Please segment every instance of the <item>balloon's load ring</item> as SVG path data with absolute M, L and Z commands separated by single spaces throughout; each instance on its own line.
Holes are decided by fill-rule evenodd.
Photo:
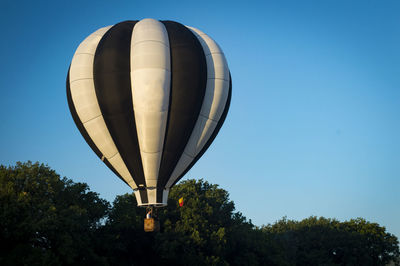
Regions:
M 162 187 L 148 186 L 144 186 L 143 184 L 139 184 L 137 188 L 133 189 L 135 196 L 137 200 L 138 206 L 143 207 L 163 207 L 167 206 L 168 196 L 169 192 L 169 188 Z M 158 194 L 162 194 L 160 198 L 157 197 Z
M 146 216 L 144 220 L 144 231 L 147 232 L 156 232 L 160 230 L 160 223 L 157 216 L 157 212 L 156 209 L 152 208 L 154 207 L 152 206 L 146 208 Z

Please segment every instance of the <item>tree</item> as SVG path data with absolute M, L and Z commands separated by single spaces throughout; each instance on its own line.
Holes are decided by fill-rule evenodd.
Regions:
M 387 233 L 385 228 L 375 223 L 368 222 L 361 218 L 343 222 L 333 219 L 310 217 L 301 221 L 286 220 L 286 217 L 272 225 L 263 226 L 262 230 L 270 235 L 278 244 L 284 252 L 284 258 L 289 264 L 304 265 L 386 265 L 391 261 L 396 261 L 400 254 L 397 238 L 389 233 Z
M 185 180 L 171 189 L 167 208 L 163 209 L 160 214 L 162 232 L 156 236 L 157 244 L 157 251 L 163 262 L 169 264 L 192 265 L 266 265 L 271 263 L 270 259 L 280 254 L 271 241 L 267 239 L 239 212 L 235 212 L 235 205 L 229 198 L 229 192 L 201 179 L 199 180 Z M 184 199 L 184 207 L 179 207 L 178 202 L 180 198 Z
M 233 203 L 228 200 L 228 194 L 225 190 L 219 189 L 217 185 L 211 185 L 206 182 L 189 180 L 175 186 L 170 192 L 168 207 L 160 209 L 158 214 L 161 224 L 161 232 L 155 233 L 143 233 L 143 227 L 144 209 L 137 207 L 136 201 L 132 193 L 117 197 L 110 212 L 105 231 L 109 241 L 113 242 L 111 250 L 112 256 L 119 259 L 114 264 L 125 265 L 131 264 L 138 265 L 163 264 L 186 265 L 227 264 L 223 256 L 226 248 L 227 236 L 227 230 L 233 223 L 234 218 L 232 213 L 234 209 Z M 185 201 L 184 207 L 177 206 L 179 197 L 184 197 Z
M 143 227 L 144 209 L 136 206 L 136 200 L 132 194 L 118 196 L 114 202 L 105 229 L 105 238 L 109 244 L 108 248 L 110 263 L 117 265 L 266 265 L 279 252 L 268 239 L 239 213 L 235 211 L 234 203 L 230 201 L 228 192 L 203 180 L 187 180 L 178 184 L 171 189 L 167 208 L 160 209 L 158 214 L 161 224 L 161 231 L 154 233 L 143 233 Z M 181 197 L 185 198 L 183 207 L 179 207 L 178 201 Z
M 117 196 L 109 213 L 109 215 L 104 227 L 100 229 L 101 247 L 101 254 L 105 254 L 108 260 L 108 263 L 112 265 L 158 265 L 159 258 L 154 248 L 154 234 L 144 232 L 143 220 L 145 216 L 145 209 L 137 206 L 137 202 L 135 196 L 132 194 L 124 194 L 126 195 Z
M 99 198 L 98 194 L 90 191 L 86 183 L 75 183 L 66 178 L 62 178 L 53 170 L 42 164 L 29 162 L 25 163 L 18 162 L 14 167 L 0 166 L 0 265 L 24 265 L 29 264 L 52 265 L 84 265 L 104 262 L 104 258 L 96 254 L 95 246 L 97 229 L 101 226 L 101 222 L 106 216 L 109 206 L 108 202 Z
M 183 265 L 192 264 L 214 264 L 226 265 L 225 255 L 227 252 L 227 246 L 230 230 L 236 221 L 242 218 L 240 214 L 233 216 L 234 206 L 233 202 L 229 201 L 229 196 L 227 192 L 216 185 L 212 185 L 202 180 L 197 181 L 193 180 L 188 180 L 183 182 L 171 189 L 168 203 L 168 207 L 161 211 L 160 216 L 162 222 L 163 234 L 158 235 L 158 251 L 160 255 L 165 261 L 171 263 L 179 257 L 179 263 Z M 184 207 L 178 207 L 178 201 L 182 196 L 184 200 Z
M 53 170 L 43 164 L 17 163 L 14 167 L 0 166 L 0 265 L 25 265 L 29 264 L 46 265 L 243 265 L 386 265 L 390 262 L 399 265 L 399 243 L 397 238 L 386 231 L 384 227 L 359 218 L 343 222 L 322 217 L 310 217 L 301 221 L 289 220 L 285 217 L 273 224 L 257 228 L 240 213 L 236 211 L 227 191 L 205 181 L 186 180 L 171 188 L 168 206 L 158 211 L 161 227 L 161 232 L 145 233 L 143 229 L 144 208 L 139 207 L 133 194 L 118 195 L 112 205 L 100 198 L 96 192 L 91 192 L 86 184 L 73 182 L 66 178 L 62 178 Z M 183 207 L 179 207 L 178 200 L 183 197 L 184 201 Z

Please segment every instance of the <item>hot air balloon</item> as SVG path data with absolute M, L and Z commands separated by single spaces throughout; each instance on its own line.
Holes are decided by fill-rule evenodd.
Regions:
M 74 121 L 80 132 L 90 147 L 105 164 L 123 181 L 133 189 L 139 206 L 166 206 L 170 188 L 195 164 L 207 149 L 215 138 L 225 120 L 230 104 L 232 86 L 230 74 L 225 57 L 220 47 L 209 36 L 197 29 L 171 21 L 160 21 L 152 19 L 145 19 L 138 21 L 127 21 L 99 29 L 87 37 L 78 47 L 71 62 L 67 78 L 67 95 L 69 107 Z

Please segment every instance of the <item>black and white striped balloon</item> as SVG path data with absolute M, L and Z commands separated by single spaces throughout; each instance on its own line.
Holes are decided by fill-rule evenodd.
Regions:
M 67 96 L 70 110 L 75 123 L 88 144 L 102 161 L 119 177 L 133 189 L 139 206 L 166 206 L 169 189 L 188 171 L 207 149 L 216 136 L 224 121 L 229 108 L 231 95 L 231 77 L 225 57 L 219 46 L 208 36 L 197 29 L 171 21 L 159 21 L 152 19 L 144 19 L 139 21 L 125 21 L 112 26 L 102 28 L 89 35 L 78 47 L 73 57 L 67 77 Z

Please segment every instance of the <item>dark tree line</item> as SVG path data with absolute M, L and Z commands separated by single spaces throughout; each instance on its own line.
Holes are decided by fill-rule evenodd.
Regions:
M 235 211 L 234 203 L 229 200 L 228 192 L 205 181 L 188 180 L 177 185 L 171 190 L 167 208 L 160 209 L 158 214 L 161 224 L 161 231 L 156 233 L 144 233 L 143 228 L 144 209 L 137 207 L 136 198 L 131 194 L 117 196 L 112 205 L 90 190 L 86 184 L 74 182 L 66 178 L 62 178 L 53 170 L 43 164 L 19 163 L 12 167 L 0 166 L 0 265 L 215 265 L 386 265 L 390 263 L 400 266 L 399 259 L 400 254 L 398 239 L 383 227 L 360 218 L 342 222 L 332 219 L 312 217 L 299 221 L 288 220 L 284 218 L 273 224 L 260 227 L 255 226 L 239 213 Z M 178 200 L 182 196 L 185 202 L 183 207 L 179 207 Z

